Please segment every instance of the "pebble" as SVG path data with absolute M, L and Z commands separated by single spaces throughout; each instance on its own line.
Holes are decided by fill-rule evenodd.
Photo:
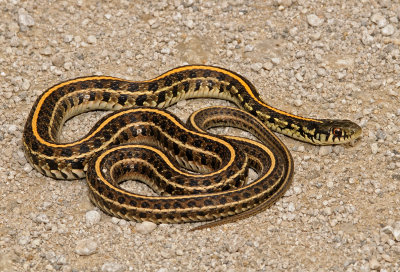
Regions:
M 90 44 L 96 44 L 97 40 L 97 38 L 93 35 L 89 35 L 87 39 L 87 42 Z
M 98 246 L 96 242 L 91 239 L 85 239 L 81 240 L 76 243 L 75 252 L 76 253 L 81 256 L 86 256 L 94 254 L 96 251 Z
M 166 47 L 162 48 L 160 52 L 163 54 L 169 55 L 171 53 L 171 49 L 169 47 Z
M 125 271 L 125 269 L 124 265 L 116 263 L 111 262 L 107 262 L 102 265 L 101 270 L 103 272 L 121 272 Z
M 378 144 L 377 143 L 373 143 L 372 142 L 371 147 L 372 154 L 377 154 L 379 150 Z
M 28 91 L 30 88 L 30 81 L 26 79 L 24 79 L 22 83 L 21 88 L 23 91 Z
M 263 65 L 260 63 L 254 63 L 251 65 L 251 69 L 254 71 L 258 72 L 262 69 Z
M 385 131 L 381 129 L 378 129 L 376 133 L 376 139 L 379 140 L 385 140 L 387 136 L 386 135 Z
M 312 26 L 317 27 L 322 25 L 324 21 L 324 20 L 317 16 L 318 15 L 313 14 L 309 14 L 308 16 L 307 14 L 307 21 L 310 26 Z
M 27 163 L 23 166 L 25 167 L 23 168 L 26 173 L 30 173 L 31 172 L 33 168 L 32 167 L 29 163 Z
M 319 155 L 321 156 L 325 156 L 331 153 L 332 151 L 332 146 L 328 145 L 326 146 L 321 146 L 319 149 Z
M 280 64 L 281 60 L 279 57 L 273 57 L 275 58 L 271 58 L 271 62 L 276 65 Z
M 33 220 L 34 222 L 38 223 L 42 223 L 46 224 L 49 223 L 49 220 L 46 214 L 41 213 L 41 214 L 36 215 Z
M 381 266 L 381 265 L 377 260 L 376 258 L 371 258 L 370 262 L 369 260 L 369 265 L 370 269 L 374 270 L 378 270 Z
M 69 43 L 73 41 L 72 40 L 74 39 L 74 36 L 72 35 L 65 35 L 63 40 L 64 40 L 65 43 Z
M 379 13 L 377 13 L 373 15 L 372 14 L 371 21 L 378 25 L 379 28 L 382 28 L 386 26 L 387 25 L 387 21 L 385 17 L 381 14 Z
M 299 73 L 297 73 L 296 72 L 295 77 L 299 82 L 303 82 L 304 80 L 303 76 Z
M 24 245 L 28 244 L 31 240 L 30 236 L 28 235 L 24 235 L 20 237 L 18 241 L 18 242 L 20 245 Z
M 34 21 L 33 17 L 26 13 L 21 13 L 20 15 L 19 13 L 18 20 L 19 24 L 23 26 L 31 27 L 35 25 L 35 21 Z
M 391 24 L 389 24 L 387 25 L 381 29 L 382 34 L 385 36 L 390 36 L 394 34 L 395 33 L 395 29 L 393 25 Z
M 97 210 L 94 210 L 86 212 L 85 216 L 86 224 L 92 226 L 90 225 L 94 225 L 100 222 L 101 216 L 100 212 L 96 211 Z
M 244 52 L 250 52 L 254 51 L 254 46 L 253 46 L 249 44 L 244 47 Z
M 272 61 L 269 60 L 265 62 L 262 67 L 266 70 L 272 70 L 273 66 L 273 65 Z
M 194 21 L 192 20 L 187 20 L 186 22 L 185 20 L 185 24 L 189 29 L 193 29 L 195 25 Z
M 48 46 L 46 47 L 41 50 L 40 49 L 40 54 L 44 55 L 45 56 L 50 56 L 52 54 L 52 50 L 51 47 Z
M 298 107 L 302 106 L 303 104 L 302 100 L 300 99 L 295 99 L 294 101 L 294 105 Z
M 400 221 L 396 222 L 394 226 L 393 231 L 392 233 L 396 241 L 400 242 Z
M 144 221 L 144 222 L 136 224 L 136 231 L 141 234 L 147 234 L 152 232 L 152 231 L 156 229 L 157 226 L 158 225 L 152 222 Z
M 362 36 L 361 40 L 363 44 L 368 46 L 372 44 L 374 41 L 374 37 L 367 33 L 363 33 Z
M 290 202 L 288 206 L 288 211 L 290 212 L 294 212 L 295 211 L 295 207 L 294 203 Z
M 54 65 L 58 67 L 62 67 L 64 65 L 65 59 L 64 55 L 60 54 L 58 54 L 54 55 L 51 59 L 51 60 L 53 64 Z

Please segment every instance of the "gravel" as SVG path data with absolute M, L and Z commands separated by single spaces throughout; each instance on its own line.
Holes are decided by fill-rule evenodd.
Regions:
M 334 1 L 275 0 L 265 1 L 224 0 L 219 2 L 206 0 L 142 1 L 16 1 L 0 1 L 0 96 L 0 142 L 2 153 L 0 160 L 0 271 L 315 271 L 400 271 L 400 205 L 398 193 L 400 189 L 400 76 L 400 8 L 396 1 Z M 317 147 L 279 136 L 291 151 L 295 164 L 294 182 L 288 192 L 269 209 L 247 219 L 206 230 L 189 232 L 196 224 L 172 225 L 129 222 L 108 216 L 94 207 L 89 200 L 85 181 L 54 180 L 43 176 L 26 162 L 21 146 L 21 137 L 25 121 L 31 107 L 43 90 L 61 81 L 81 76 L 102 74 L 136 80 L 150 79 L 178 65 L 201 63 L 222 66 L 246 76 L 257 88 L 265 101 L 285 111 L 310 117 L 350 119 L 363 126 L 363 138 L 351 145 L 330 147 Z M 62 141 L 72 141 L 84 136 L 104 112 L 82 114 L 67 122 L 61 136 Z M 170 109 L 185 121 L 193 110 L 209 105 L 231 105 L 227 101 L 199 99 L 180 102 Z M 152 191 L 132 181 L 132 191 L 147 194 Z M 223 133 L 237 133 L 232 129 L 221 129 Z
M 85 239 L 77 241 L 75 249 L 75 253 L 76 253 L 81 256 L 86 256 L 91 255 L 95 253 L 98 247 L 98 244 L 94 241 L 90 239 Z

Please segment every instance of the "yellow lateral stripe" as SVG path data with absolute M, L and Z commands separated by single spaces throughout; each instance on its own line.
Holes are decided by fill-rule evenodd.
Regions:
M 136 81 L 124 80 L 119 78 L 107 76 L 98 76 L 84 77 L 75 79 L 61 83 L 52 87 L 43 95 L 38 103 L 32 119 L 32 127 L 33 133 L 38 140 L 43 144 L 52 146 L 56 146 L 49 143 L 40 137 L 37 130 L 37 124 L 38 116 L 44 102 L 53 92 L 66 85 L 78 82 L 89 80 L 100 80 L 104 79 L 113 80 L 119 80 L 129 82 L 134 82 L 138 83 L 145 82 L 152 82 L 166 77 L 170 75 L 178 72 L 185 71 L 193 69 L 206 69 L 222 73 L 227 75 L 235 79 L 241 83 L 245 88 L 249 95 L 256 101 L 263 106 L 284 115 L 299 119 L 318 122 L 323 122 L 315 119 L 301 117 L 296 115 L 293 115 L 283 111 L 270 106 L 255 97 L 255 96 L 248 85 L 244 82 L 242 78 L 224 69 L 211 66 L 192 65 L 194 66 L 185 66 L 176 68 L 157 77 L 149 80 L 141 81 Z M 68 146 L 72 145 L 64 144 L 66 145 L 57 145 L 57 147 Z M 77 142 L 80 143 L 81 141 Z
M 161 151 L 157 149 L 150 146 L 140 145 L 126 145 L 124 146 L 117 146 L 107 150 L 98 157 L 95 163 L 95 170 L 98 176 L 103 183 L 110 188 L 122 194 L 128 195 L 134 197 L 139 197 L 145 199 L 167 200 L 174 199 L 192 199 L 198 197 L 206 197 L 226 194 L 226 191 L 205 194 L 195 195 L 166 196 L 149 196 L 141 195 L 129 192 L 121 189 L 115 186 L 109 182 L 105 179 L 102 172 L 100 168 L 100 164 L 106 155 L 112 151 L 124 148 L 135 148 L 135 147 L 148 149 L 154 151 L 162 157 L 167 158 Z M 255 185 L 259 183 L 269 176 L 275 167 L 276 163 L 275 157 L 271 150 L 257 141 L 246 139 L 246 141 L 258 146 L 266 152 L 271 158 L 271 165 L 269 171 L 263 175 L 265 176 L 259 178 L 251 183 L 239 188 L 230 190 L 230 192 L 235 192 L 246 189 Z M 263 192 L 267 192 L 273 188 L 273 185 L 268 189 Z M 176 169 L 172 164 L 168 164 L 175 169 Z M 238 139 L 243 140 L 243 138 L 237 137 Z M 237 138 L 232 136 L 229 138 Z

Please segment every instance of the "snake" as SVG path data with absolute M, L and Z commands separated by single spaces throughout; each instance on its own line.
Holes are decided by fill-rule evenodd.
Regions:
M 187 65 L 172 69 L 150 80 L 134 81 L 108 76 L 92 76 L 76 78 L 59 83 L 46 90 L 38 97 L 29 114 L 24 128 L 22 144 L 27 159 L 34 168 L 44 175 L 57 179 L 86 179 L 90 200 L 105 213 L 124 219 L 140 222 L 147 221 L 157 223 L 187 223 L 209 221 L 195 229 L 212 227 L 252 216 L 270 207 L 287 191 L 293 180 L 294 166 L 293 159 L 287 147 L 272 131 L 280 133 L 300 141 L 317 145 L 345 144 L 354 141 L 363 133 L 361 127 L 349 120 L 308 118 L 292 114 L 273 107 L 266 103 L 249 80 L 235 72 L 219 67 L 204 65 Z M 97 110 L 113 111 L 100 119 L 84 137 L 71 142 L 60 142 L 61 129 L 67 120 L 79 114 Z M 214 98 L 230 101 L 238 107 L 217 106 L 201 109 L 193 113 L 185 123 L 164 108 L 180 101 L 193 98 Z M 138 194 L 123 188 L 122 184 L 128 180 L 135 180 L 147 184 L 157 195 Z M 212 133 L 209 129 L 228 126 L 238 128 L 252 134 L 256 139 Z M 248 178 L 249 168 L 257 172 L 257 177 L 249 183 Z

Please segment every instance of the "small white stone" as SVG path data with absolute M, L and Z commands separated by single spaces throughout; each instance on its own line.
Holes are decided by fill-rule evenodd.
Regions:
M 294 203 L 290 202 L 288 206 L 288 211 L 290 212 L 294 212 L 295 211 L 295 207 Z
M 292 36 L 295 36 L 298 32 L 298 28 L 296 27 L 294 27 L 289 30 L 289 34 Z
M 64 37 L 64 41 L 65 43 L 69 43 L 72 42 L 72 41 L 74 37 L 73 35 L 65 35 Z
M 73 65 L 72 62 L 66 62 L 66 64 L 65 62 L 63 66 L 64 68 L 64 69 L 68 70 L 72 70 L 71 69 Z
M 65 61 L 65 59 L 64 55 L 60 54 L 57 54 L 53 56 L 52 55 L 51 60 L 53 65 L 59 67 L 63 66 Z
M 254 51 L 254 46 L 253 46 L 249 44 L 245 46 L 244 51 L 245 52 L 250 52 Z
M 364 45 L 371 45 L 374 41 L 374 40 L 373 36 L 372 36 L 367 33 L 363 33 L 361 40 Z
M 346 73 L 347 74 L 345 70 L 342 72 L 338 72 L 336 75 L 337 79 L 340 80 L 346 77 Z
M 185 1 L 181 1 L 183 2 L 183 6 L 187 8 L 187 7 L 191 7 L 193 5 L 195 1 L 193 0 L 183 0 Z
M 332 146 L 328 145 L 326 146 L 321 146 L 319 150 L 319 155 L 321 156 L 325 156 L 331 153 L 332 151 Z
M 11 124 L 8 129 L 9 132 L 13 134 L 17 131 L 17 126 L 15 124 Z
M 299 82 L 303 82 L 304 80 L 303 76 L 299 73 L 297 73 L 296 72 L 295 77 Z
M 79 241 L 78 241 L 75 248 L 75 253 L 76 253 L 81 256 L 85 256 L 92 255 L 97 250 L 97 246 L 98 246 L 96 242 L 90 239 L 84 239 Z
M 254 63 L 251 65 L 251 69 L 254 71 L 259 72 L 262 68 L 262 64 L 260 63 Z
M 301 99 L 298 99 L 294 100 L 294 105 L 298 107 L 302 106 L 302 104 L 303 104 Z
M 394 34 L 395 30 L 394 26 L 391 24 L 386 25 L 384 28 L 383 27 L 381 31 L 384 36 L 390 36 Z
M 377 143 L 373 143 L 372 145 L 371 143 L 371 148 L 372 154 L 377 154 L 379 150 L 378 144 Z
M 194 20 L 188 20 L 184 22 L 186 23 L 185 24 L 189 29 L 193 29 L 195 25 L 196 24 L 192 21 Z
M 297 57 L 295 58 L 301 58 L 305 56 L 306 54 L 304 50 L 299 50 L 300 51 L 297 51 L 295 56 Z
M 326 69 L 321 67 L 322 68 L 318 68 L 317 71 L 317 75 L 322 76 L 326 76 L 327 74 Z
M 321 37 L 321 32 L 316 32 L 310 35 L 310 36 L 313 41 L 318 41 Z
M 101 271 L 104 272 L 121 272 L 125 271 L 125 267 L 121 264 L 109 262 L 110 263 L 104 263 L 101 268 Z
M 27 174 L 28 173 L 32 171 L 32 166 L 28 163 L 27 162 L 24 166 L 24 170 Z
M 40 49 L 40 54 L 47 56 L 51 55 L 52 53 L 52 49 L 48 46 L 46 47 L 41 50 Z
M 10 45 L 13 47 L 15 47 L 19 46 L 20 42 L 20 41 L 18 37 L 19 36 L 13 36 L 10 41 Z
M 111 19 L 112 15 L 107 13 L 107 14 L 104 15 L 107 20 Z
M 49 223 L 49 219 L 48 219 L 47 215 L 42 213 L 43 214 L 39 214 L 34 217 L 33 221 L 37 223 L 45 223 L 45 224 Z
M 169 47 L 165 47 L 161 49 L 161 53 L 164 54 L 169 55 L 171 53 L 171 49 Z
M 94 225 L 100 222 L 101 216 L 102 215 L 98 212 L 99 211 L 94 210 L 86 212 L 85 216 L 86 224 L 89 225 Z
M 336 60 L 336 64 L 340 66 L 344 66 L 348 67 L 353 65 L 354 63 L 354 59 L 352 58 L 338 58 L 340 59 Z
M 369 265 L 370 269 L 374 270 L 378 270 L 381 266 L 379 262 L 378 262 L 376 258 L 373 258 L 369 261 Z
M 378 25 L 379 28 L 382 28 L 386 26 L 387 25 L 387 21 L 385 17 L 381 14 L 379 13 L 375 13 L 377 14 L 372 15 L 371 19 L 374 23 Z
M 87 39 L 87 42 L 90 44 L 95 44 L 97 42 L 97 38 L 93 35 L 89 35 Z
M 143 234 L 147 234 L 153 231 L 157 226 L 158 225 L 152 222 L 144 221 L 144 222 L 136 224 L 136 231 L 139 233 Z
M 122 219 L 120 219 L 116 217 L 112 217 L 111 220 L 112 223 L 117 225 L 120 221 Z
M 21 87 L 23 91 L 25 91 L 29 90 L 30 86 L 30 81 L 25 79 L 24 79 L 22 84 Z
M 281 59 L 278 57 L 273 57 L 275 58 L 271 58 L 272 63 L 276 65 L 280 64 Z
M 273 63 L 269 60 L 265 62 L 262 67 L 266 70 L 272 70 L 273 66 Z
M 25 245 L 29 243 L 31 239 L 30 236 L 26 235 L 24 235 L 19 238 L 18 243 L 21 245 Z
M 23 26 L 27 26 L 29 27 L 34 26 L 35 22 L 33 18 L 29 14 L 23 13 L 21 14 L 19 14 L 18 20 L 19 24 Z
M 395 227 L 394 225 L 393 231 L 392 233 L 396 241 L 400 242 L 400 221 L 398 221 L 397 223 L 396 221 Z
M 302 191 L 301 187 L 297 186 L 294 186 L 293 189 L 294 194 L 297 195 L 301 193 Z
M 307 21 L 309 25 L 316 27 L 322 25 L 322 24 L 324 21 L 325 20 L 320 18 L 316 15 L 314 14 L 311 14 L 307 15 Z
M 330 207 L 325 207 L 323 210 L 323 212 L 325 215 L 330 216 L 332 213 L 332 211 Z

